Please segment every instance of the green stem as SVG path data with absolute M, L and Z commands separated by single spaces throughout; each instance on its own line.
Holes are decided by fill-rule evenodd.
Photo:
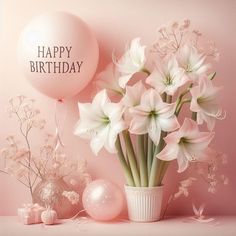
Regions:
M 159 164 L 157 172 L 157 178 L 156 176 L 157 182 L 157 186 L 158 186 L 162 185 L 162 181 L 169 165 L 169 161 L 165 161 L 161 160 L 160 159 Z
M 160 179 L 160 183 L 162 183 L 162 181 L 169 166 L 170 162 L 171 161 L 166 161 L 165 160 L 164 165 L 161 172 Z
M 146 157 L 147 157 L 148 149 L 148 134 L 145 134 L 144 137 L 144 152 Z
M 127 165 L 124 154 L 123 153 L 121 144 L 119 136 L 118 135 L 116 142 L 116 148 L 118 152 L 118 155 L 120 162 L 125 174 L 125 178 L 128 185 L 131 186 L 135 186 L 133 178 L 130 167 Z
M 130 168 L 130 164 L 129 161 L 127 151 L 126 149 L 126 156 L 125 154 L 126 159 L 126 162 L 129 168 Z M 131 170 L 132 169 L 130 169 L 130 170 Z
M 140 187 L 141 186 L 140 181 L 139 171 L 138 170 L 136 158 L 132 143 L 129 133 L 126 129 L 125 131 L 122 132 L 124 140 L 126 146 L 127 154 L 128 157 L 131 170 L 134 180 L 135 185 L 136 187 Z
M 162 131 L 160 140 L 159 145 L 156 146 L 153 156 L 153 160 L 152 164 L 151 169 L 149 180 L 149 187 L 159 186 L 158 185 L 157 172 L 159 164 L 161 161 L 160 159 L 156 158 L 156 156 L 163 148 L 164 144 L 164 140 L 163 138 L 167 135 L 165 134 L 167 133 Z
M 167 133 L 162 131 L 161 134 L 160 140 L 158 145 L 157 145 L 153 154 L 153 159 L 150 173 L 149 180 L 149 187 L 151 187 L 158 186 L 159 180 L 157 179 L 158 169 L 160 168 L 159 166 L 161 162 L 161 160 L 157 159 L 156 156 L 163 148 L 164 144 L 164 139 L 163 139 L 167 134 Z M 169 103 L 171 103 L 172 99 L 172 96 L 170 96 L 165 93 L 162 96 L 163 101 Z
M 178 114 L 179 113 L 181 108 L 183 104 L 182 103 L 183 97 L 188 94 L 193 85 L 193 83 L 191 83 L 188 88 L 184 91 L 183 90 L 183 94 L 182 92 L 178 98 L 176 104 L 177 102 L 176 106 L 176 110 L 175 114 L 178 115 Z M 176 111 L 178 110 L 178 112 Z
M 148 150 L 147 157 L 147 165 L 148 173 L 148 177 L 150 177 L 151 168 L 153 159 L 153 143 L 150 137 L 148 137 L 148 148 L 147 152 Z
M 147 169 L 147 162 L 144 150 L 144 142 L 145 138 L 144 135 L 138 135 L 137 138 L 137 155 L 139 156 L 140 172 L 141 185 L 142 187 L 146 187 L 148 186 Z
M 180 104 L 176 106 L 176 108 L 175 115 L 178 116 L 180 111 L 181 111 L 182 107 L 185 103 L 188 103 L 192 101 L 189 99 L 184 99 L 186 100 L 182 100 Z

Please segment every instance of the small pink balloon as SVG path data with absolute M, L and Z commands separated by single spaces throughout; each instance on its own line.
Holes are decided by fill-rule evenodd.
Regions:
M 80 92 L 89 82 L 92 78 L 96 70 L 98 62 L 98 44 L 96 38 L 89 28 L 86 23 L 76 16 L 63 12 L 55 12 L 53 13 L 47 13 L 36 17 L 24 28 L 19 39 L 18 46 L 18 58 L 19 64 L 29 82 L 39 91 L 48 96 L 53 98 L 60 99 L 71 97 Z
M 90 183 L 85 189 L 82 198 L 82 200 L 84 208 L 88 214 L 89 215 L 94 219 L 100 221 L 109 221 L 114 219 L 119 216 L 123 208 L 123 194 L 120 188 L 115 184 L 111 182 L 106 180 L 100 179 L 101 180 L 96 180 Z

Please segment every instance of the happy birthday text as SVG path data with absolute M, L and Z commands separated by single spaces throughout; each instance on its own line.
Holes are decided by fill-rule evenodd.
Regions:
M 66 61 L 66 59 L 70 58 L 72 49 L 72 46 L 54 46 L 50 47 L 42 46 L 38 46 L 37 51 L 37 56 L 40 60 L 41 57 L 44 60 L 31 61 L 29 61 L 30 68 L 30 72 L 41 73 L 80 73 L 83 62 L 84 61 Z M 58 61 L 58 58 L 60 59 L 61 58 L 63 60 Z M 53 61 L 53 59 L 57 59 L 56 61 Z

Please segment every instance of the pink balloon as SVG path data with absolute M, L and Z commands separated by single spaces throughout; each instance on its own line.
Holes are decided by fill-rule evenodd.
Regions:
M 90 183 L 85 189 L 82 198 L 82 200 L 84 208 L 88 214 L 89 215 L 94 219 L 100 221 L 109 221 L 115 219 L 121 212 L 123 208 L 123 194 L 121 190 L 118 186 L 113 183 L 106 180 L 100 179 L 101 180 L 96 180 Z
M 53 98 L 60 99 L 74 96 L 86 86 L 92 78 L 96 70 L 99 54 L 97 40 L 86 24 L 79 17 L 63 12 L 55 12 L 41 15 L 35 18 L 26 26 L 21 34 L 18 45 L 18 56 L 19 64 L 23 71 L 26 77 L 37 90 Z

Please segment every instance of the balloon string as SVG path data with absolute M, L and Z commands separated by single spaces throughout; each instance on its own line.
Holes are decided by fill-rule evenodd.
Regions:
M 80 213 L 85 212 L 85 209 L 83 209 L 81 210 L 74 215 L 74 216 L 69 219 L 73 220 L 76 219 Z
M 65 105 L 64 105 L 62 100 L 57 100 L 55 104 L 55 110 L 54 119 L 56 128 L 55 135 L 56 143 L 54 151 L 55 154 L 56 152 L 60 146 L 64 147 L 65 145 L 62 140 L 61 136 L 60 135 L 60 127 L 63 127 L 64 125 L 64 124 L 66 117 L 67 113 L 67 109 L 65 109 Z M 61 120 L 61 125 L 58 118 L 58 116 L 59 104 L 63 104 L 63 118 Z

